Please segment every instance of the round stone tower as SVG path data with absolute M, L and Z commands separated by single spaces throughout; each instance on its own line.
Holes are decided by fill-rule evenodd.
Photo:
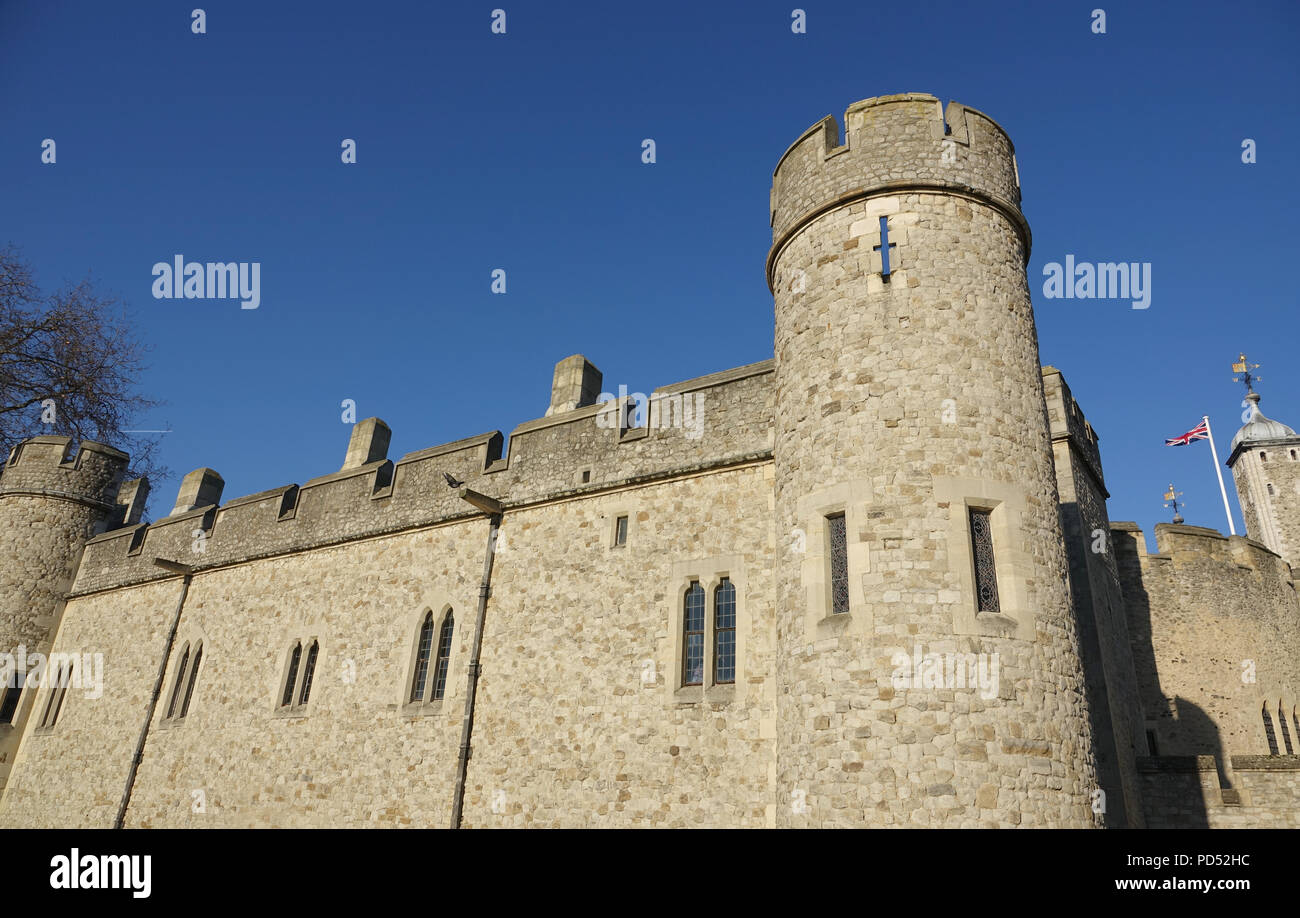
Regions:
M 28 653 L 47 652 L 84 542 L 113 523 L 124 521 L 133 509 L 115 504 L 128 461 L 127 453 L 87 440 L 70 456 L 71 439 L 61 436 L 37 436 L 14 447 L 0 475 L 0 654 L 14 654 L 21 645 Z
M 1096 786 L 1082 667 L 1070 599 L 1053 464 L 1026 268 L 1031 235 L 1022 213 L 1013 146 L 1004 131 L 984 114 L 924 93 L 866 99 L 848 108 L 843 141 L 833 115 L 808 129 L 776 166 L 771 197 L 773 244 L 766 267 L 776 309 L 776 509 L 782 558 L 778 575 L 777 825 L 956 826 L 960 825 L 1093 826 L 1106 802 Z

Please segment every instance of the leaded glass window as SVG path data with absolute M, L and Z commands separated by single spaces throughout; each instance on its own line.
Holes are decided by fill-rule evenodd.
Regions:
M 829 542 L 831 602 L 831 614 L 847 613 L 849 609 L 846 522 L 844 514 L 827 517 Z
M 286 680 L 281 701 L 281 707 L 287 707 L 291 705 L 296 684 L 302 649 L 301 644 L 297 643 L 292 651 Z
M 969 514 L 978 612 L 1000 612 L 991 521 L 991 511 L 971 508 Z
M 422 701 L 424 697 L 432 649 L 434 625 L 432 612 L 428 612 L 425 617 L 419 636 L 413 681 L 409 701 L 415 703 Z
M 723 578 L 715 590 L 714 643 L 714 684 L 735 683 L 736 594 L 735 587 L 728 578 Z
M 313 641 L 308 653 L 304 668 L 302 688 L 298 703 L 300 705 L 306 705 L 309 699 L 319 650 L 319 642 Z
M 193 659 L 190 665 L 189 674 L 186 688 L 179 715 L 180 718 L 184 718 L 187 714 L 193 692 L 195 687 L 197 675 L 201 661 L 202 655 L 202 645 L 198 644 Z
M 684 602 L 683 632 L 683 667 L 682 682 L 683 686 L 703 685 L 704 649 L 705 599 L 705 592 L 698 582 L 692 582 L 685 595 Z
M 182 688 L 185 680 L 189 658 L 189 646 L 185 645 L 181 658 L 166 715 L 168 719 L 174 717 Z
M 1279 726 L 1282 734 L 1284 746 L 1287 755 L 1293 755 L 1293 750 L 1292 742 L 1285 714 L 1285 710 L 1280 699 L 1279 700 L 1278 716 Z
M 454 621 L 452 612 L 448 611 L 440 630 L 438 652 L 435 671 L 433 691 L 433 699 L 438 700 L 444 698 L 446 680 L 448 675 L 450 656 L 451 656 Z

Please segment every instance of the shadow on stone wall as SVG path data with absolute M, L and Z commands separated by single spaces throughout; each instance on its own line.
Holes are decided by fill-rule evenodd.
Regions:
M 1129 625 L 1129 633 L 1140 694 L 1145 688 L 1147 695 L 1146 716 L 1157 723 L 1157 748 L 1149 750 L 1150 757 L 1139 761 L 1139 767 L 1147 779 L 1147 820 L 1150 827 L 1210 828 L 1210 824 L 1196 756 L 1213 756 L 1219 789 L 1232 787 L 1225 769 L 1225 757 L 1219 729 L 1203 708 L 1184 698 L 1167 696 L 1161 685 L 1152 636 L 1152 624 L 1149 595 L 1142 585 L 1140 565 L 1136 557 L 1119 557 L 1119 562 Z M 1159 783 L 1161 793 L 1153 793 L 1152 783 Z M 1125 570 L 1131 563 L 1137 570 Z
M 1133 790 L 1125 787 L 1121 771 L 1121 758 L 1117 746 L 1115 717 L 1111 707 L 1107 675 L 1108 664 L 1104 659 L 1100 631 L 1086 550 L 1089 541 L 1083 536 L 1086 530 L 1078 503 L 1071 502 L 1059 504 L 1061 524 L 1066 540 L 1071 590 L 1084 672 L 1084 685 L 1094 749 L 1098 783 L 1106 795 L 1105 824 L 1107 828 L 1127 827 L 1130 823 L 1127 813 L 1128 798 Z

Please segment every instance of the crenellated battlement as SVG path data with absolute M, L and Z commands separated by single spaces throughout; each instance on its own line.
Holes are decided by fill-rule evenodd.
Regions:
M 1114 522 L 1111 529 L 1146 727 L 1155 737 L 1159 755 L 1191 755 L 1223 750 L 1232 755 L 1260 755 L 1270 751 L 1261 720 L 1262 707 L 1292 709 L 1300 689 L 1300 639 L 1295 626 L 1300 610 L 1289 565 L 1264 545 L 1241 536 L 1225 536 L 1210 528 L 1160 523 L 1155 526 L 1156 552 L 1148 553 L 1143 531 L 1133 522 Z
M 1269 581 L 1290 582 L 1293 575 L 1287 562 L 1266 546 L 1252 539 L 1238 535 L 1226 536 L 1213 528 L 1167 523 L 1155 524 L 1156 551 L 1149 554 L 1143 530 L 1135 522 L 1117 521 L 1110 523 L 1117 559 L 1147 563 L 1171 562 L 1177 567 L 1220 565 L 1226 570 L 1249 571 Z
M 945 108 L 937 97 L 920 92 L 875 97 L 852 104 L 844 114 L 845 134 L 841 143 L 839 123 L 831 114 L 805 131 L 782 156 L 774 171 L 770 200 L 773 247 L 768 260 L 769 285 L 776 255 L 789 237 L 819 213 L 871 195 L 931 189 L 976 198 L 1002 210 L 1016 225 L 1023 238 L 1027 263 L 1030 233 L 1021 212 L 1019 178 L 1012 142 L 1004 130 L 989 116 L 954 101 Z
M 1052 441 L 1066 440 L 1081 459 L 1085 467 L 1094 479 L 1103 498 L 1110 497 L 1105 487 L 1099 448 L 1099 437 L 1084 415 L 1058 368 L 1044 365 L 1042 372 L 1044 392 Z
M 105 445 L 85 439 L 73 453 L 71 437 L 45 435 L 28 439 L 13 448 L 0 474 L 0 496 L 19 494 L 66 499 L 88 504 L 105 511 L 112 511 L 129 459 L 127 454 Z
M 149 525 L 130 526 L 106 533 L 88 542 L 72 592 L 80 594 L 171 576 L 151 563 L 156 556 L 204 569 L 479 516 L 445 480 L 443 474 L 512 508 L 722 467 L 771 459 L 773 408 L 771 360 L 659 388 L 649 400 L 670 421 L 672 400 L 693 397 L 691 418 L 700 422 L 697 430 L 668 426 L 620 427 L 607 421 L 623 413 L 604 404 L 583 406 L 523 423 L 513 430 L 505 456 L 503 435 L 498 430 L 410 453 L 395 461 L 387 458 L 388 426 L 375 417 L 356 424 L 348 442 L 348 459 L 340 471 L 218 504 L 220 475 L 208 468 L 188 475 L 172 515 Z M 209 498 L 200 499 L 205 482 Z

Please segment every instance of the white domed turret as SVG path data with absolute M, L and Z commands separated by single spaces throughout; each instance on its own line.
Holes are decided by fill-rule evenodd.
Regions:
M 1233 472 L 1248 536 L 1266 546 L 1289 562 L 1293 568 L 1300 568 L 1300 437 L 1290 426 L 1265 417 L 1259 409 L 1260 395 L 1251 390 L 1246 396 L 1250 406 L 1250 417 L 1233 438 L 1227 463 Z
M 1231 442 L 1230 450 L 1235 450 L 1237 446 L 1243 442 L 1264 441 L 1297 437 L 1296 431 L 1284 424 L 1268 418 L 1262 414 L 1259 408 L 1260 395 L 1255 392 L 1249 392 L 1246 397 L 1251 404 L 1251 416 L 1238 431 Z

